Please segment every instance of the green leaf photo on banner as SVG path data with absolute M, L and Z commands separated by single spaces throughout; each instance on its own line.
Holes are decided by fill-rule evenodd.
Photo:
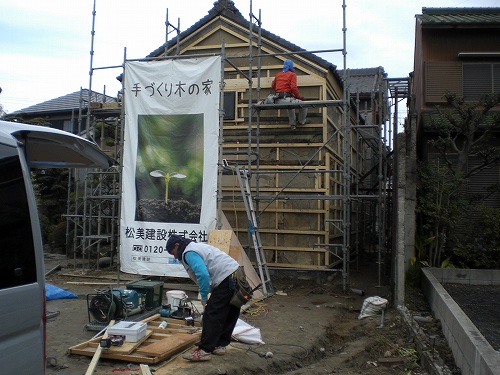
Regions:
M 203 179 L 203 165 L 204 143 L 203 114 L 185 114 L 181 115 L 138 115 L 138 138 L 136 172 L 135 177 L 137 201 L 135 219 L 139 221 L 155 222 L 188 223 L 199 223 L 201 210 Z

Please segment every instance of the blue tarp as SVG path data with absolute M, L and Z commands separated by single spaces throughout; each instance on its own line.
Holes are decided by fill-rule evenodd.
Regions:
M 46 299 L 47 301 L 51 300 L 60 299 L 66 299 L 79 298 L 73 293 L 48 283 L 45 284 Z

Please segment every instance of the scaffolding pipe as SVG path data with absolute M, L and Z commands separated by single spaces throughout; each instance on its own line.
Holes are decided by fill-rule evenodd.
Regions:
M 221 205 L 222 199 L 222 173 L 224 167 L 222 163 L 223 157 L 223 147 L 222 147 L 224 138 L 223 135 L 223 124 L 225 112 L 224 111 L 224 76 L 225 54 L 225 43 L 223 39 L 221 47 L 221 66 L 220 68 L 221 80 L 219 83 L 219 127 L 218 148 L 219 146 L 218 155 L 218 170 L 217 193 L 217 207 L 216 228 L 221 230 L 222 226 L 222 209 Z
M 343 290 L 347 290 L 348 282 L 350 255 L 349 246 L 350 248 L 350 186 L 351 182 L 350 169 L 350 161 L 351 145 L 350 138 L 351 134 L 349 112 L 350 97 L 349 90 L 347 83 L 348 78 L 346 58 L 347 53 L 346 48 L 346 5 L 345 0 L 343 0 L 343 47 L 342 51 L 343 57 L 343 102 L 342 106 L 343 112 L 343 116 L 342 120 L 343 124 L 343 164 L 344 168 L 343 179 L 343 221 L 343 270 L 342 274 L 343 286 Z

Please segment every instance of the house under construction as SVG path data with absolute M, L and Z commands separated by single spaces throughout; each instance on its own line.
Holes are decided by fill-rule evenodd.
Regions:
M 379 283 L 390 271 L 391 248 L 392 178 L 392 138 L 396 131 L 390 124 L 394 104 L 406 95 L 406 80 L 389 80 L 382 67 L 350 70 L 345 65 L 346 45 L 327 51 L 306 51 L 286 40 L 265 30 L 259 16 L 246 20 L 231 0 L 218 0 L 206 16 L 184 31 L 167 21 L 167 41 L 144 59 L 150 60 L 203 55 L 222 55 L 224 84 L 221 90 L 219 174 L 218 208 L 221 228 L 225 218 L 254 263 L 262 263 L 254 249 L 251 230 L 257 230 L 266 267 L 279 270 L 341 272 L 345 286 L 348 282 L 349 269 L 359 258 L 372 262 L 379 269 Z M 117 255 L 119 242 L 120 168 L 107 171 L 93 171 L 84 177 L 73 175 L 71 196 L 76 202 L 68 212 L 68 235 L 72 237 L 72 256 L 83 258 L 85 267 L 97 263 L 102 256 L 113 257 Z M 293 129 L 288 125 L 287 105 L 264 104 L 262 100 L 271 92 L 271 83 L 287 58 L 293 60 L 299 88 L 305 101 L 299 105 L 308 108 L 310 123 Z M 87 136 L 101 140 L 101 148 L 110 150 L 104 139 L 114 139 L 115 148 L 111 150 L 119 163 L 122 154 L 124 109 L 121 103 L 100 103 L 90 102 L 84 118 Z M 249 230 L 249 218 L 239 175 L 243 169 L 248 179 L 256 226 Z M 342 69 L 317 56 L 317 52 L 342 54 L 345 58 Z M 394 97 L 394 84 L 399 86 L 399 96 Z

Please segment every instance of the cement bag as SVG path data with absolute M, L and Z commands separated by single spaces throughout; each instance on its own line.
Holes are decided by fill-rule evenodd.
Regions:
M 240 319 L 239 318 L 232 333 L 232 338 L 237 341 L 249 344 L 264 344 L 261 337 L 260 329 L 252 326 Z
M 360 314 L 358 319 L 362 319 L 371 316 L 377 315 L 387 307 L 388 300 L 377 296 L 369 297 L 364 300 L 362 306 Z

